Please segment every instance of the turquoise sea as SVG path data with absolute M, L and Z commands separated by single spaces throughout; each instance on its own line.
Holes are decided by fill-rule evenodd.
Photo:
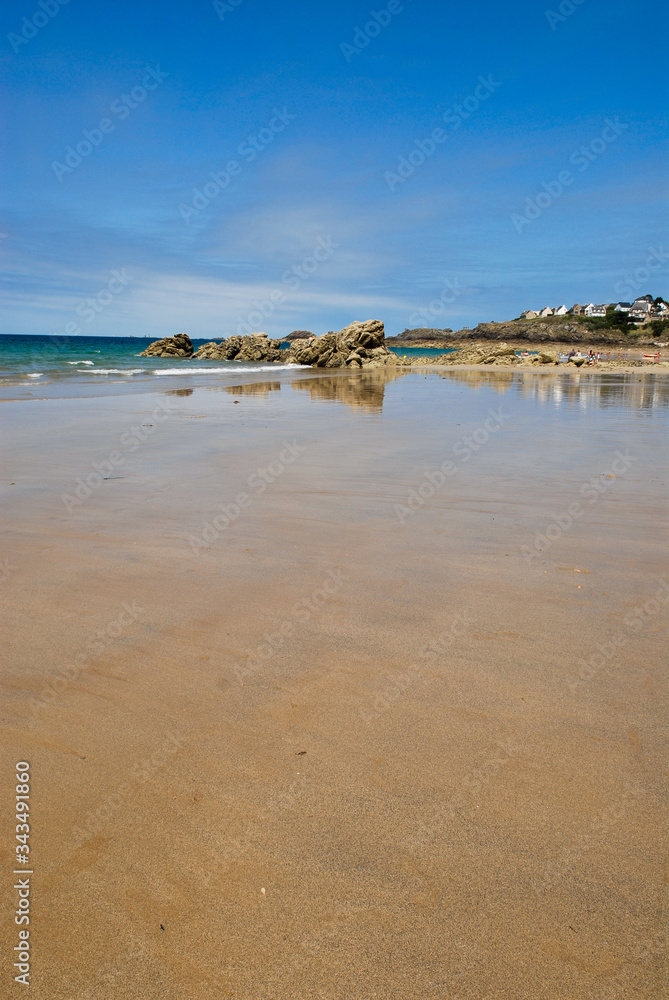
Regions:
M 129 380 L 137 378 L 193 376 L 199 374 L 240 374 L 246 372 L 276 372 L 291 366 L 273 363 L 210 361 L 167 358 L 143 358 L 139 356 L 155 338 L 130 337 L 42 336 L 2 335 L 0 339 L 0 386 L 36 384 L 40 385 L 65 380 L 75 380 L 79 383 L 104 380 Z M 399 355 L 438 355 L 446 352 L 436 349 L 404 348 L 390 348 Z M 196 349 L 208 340 L 195 338 L 192 343 Z

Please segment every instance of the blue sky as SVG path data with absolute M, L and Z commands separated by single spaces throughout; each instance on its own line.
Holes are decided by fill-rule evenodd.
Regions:
M 1 39 L 5 133 L 0 214 L 4 333 L 61 333 L 73 322 L 83 334 L 218 337 L 255 328 L 277 337 L 299 328 L 324 333 L 358 319 L 381 318 L 389 336 L 409 326 L 458 327 L 513 317 L 525 308 L 624 298 L 649 291 L 668 297 L 666 16 L 660 3 L 619 0 L 480 2 L 459 6 L 424 0 L 370 4 L 348 0 L 324 6 L 306 2 L 143 0 L 21 0 L 3 8 Z

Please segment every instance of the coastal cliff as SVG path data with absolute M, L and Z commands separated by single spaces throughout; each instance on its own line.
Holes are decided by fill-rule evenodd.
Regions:
M 657 340 L 658 332 L 649 324 L 647 329 L 634 327 L 628 331 L 613 327 L 604 327 L 595 320 L 556 317 L 549 320 L 514 320 L 506 322 L 480 323 L 473 329 L 465 328 L 456 331 L 422 328 L 404 331 L 395 337 L 386 339 L 392 347 L 463 347 L 474 341 L 503 341 L 520 346 L 527 344 L 599 345 L 633 347 L 651 344 Z

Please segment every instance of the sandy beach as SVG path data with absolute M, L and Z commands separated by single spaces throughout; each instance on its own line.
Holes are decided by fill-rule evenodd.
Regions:
M 613 373 L 636 376 L 640 373 L 649 373 L 667 376 L 669 372 L 669 363 L 665 362 L 656 363 L 650 362 L 644 363 L 642 368 L 620 362 L 613 363 L 601 361 L 593 366 L 585 366 L 578 368 L 572 365 L 550 365 L 534 366 L 530 369 L 532 373 L 559 375 L 566 374 L 570 377 L 577 376 L 581 377 L 606 373 Z M 508 371 L 510 366 L 493 363 L 482 364 L 452 364 L 448 366 L 461 371 Z M 430 359 L 424 362 L 412 361 L 412 367 L 433 369 L 447 367 L 436 363 Z M 510 367 L 520 372 L 529 370 L 520 365 Z
M 658 376 L 493 372 L 489 371 L 293 373 L 177 389 L 5 402 L 6 538 L 3 588 L 13 633 L 10 664 L 3 674 L 3 768 L 31 762 L 33 996 L 38 1000 L 336 998 L 655 998 L 663 980 L 662 787 L 667 581 L 662 553 L 667 481 L 658 464 L 666 438 L 669 384 Z M 12 870 L 13 815 L 4 809 L 4 872 Z M 10 921 L 2 922 L 4 955 L 15 945 Z M 17 904 L 8 874 L 2 896 L 7 912 Z

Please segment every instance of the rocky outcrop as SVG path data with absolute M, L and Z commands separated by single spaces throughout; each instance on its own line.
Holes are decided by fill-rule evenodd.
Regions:
M 657 330 L 642 327 L 625 330 L 602 327 L 597 319 L 589 323 L 588 318 L 566 316 L 544 319 L 518 319 L 507 322 L 480 323 L 474 329 L 464 328 L 456 331 L 432 329 L 420 329 L 406 330 L 394 338 L 388 338 L 387 342 L 394 347 L 411 346 L 430 347 L 457 346 L 475 341 L 504 341 L 520 347 L 525 344 L 584 345 L 620 346 L 635 347 L 651 343 L 658 335 Z
M 288 362 L 312 366 L 319 368 L 379 368 L 389 364 L 402 366 L 408 364 L 389 351 L 385 344 L 384 324 L 377 319 L 363 322 L 354 322 L 339 332 L 331 332 L 310 342 L 306 340 L 297 340 L 292 342 L 287 358 Z
M 496 347 L 491 344 L 478 344 L 466 347 L 448 354 L 431 357 L 414 357 L 410 359 L 409 363 L 416 366 L 435 365 L 446 366 L 484 364 L 489 364 L 515 366 L 530 366 L 550 364 L 558 365 L 559 361 L 557 353 L 543 352 L 523 358 L 516 354 L 515 349 L 504 343 Z
M 286 352 L 279 349 L 279 341 L 270 340 L 265 333 L 255 333 L 248 336 L 232 336 L 218 343 L 214 342 L 209 342 L 201 346 L 194 355 L 194 359 L 271 362 L 279 361 Z
M 415 328 L 413 329 L 406 329 L 400 334 L 391 338 L 386 338 L 386 343 L 396 346 L 431 346 L 442 347 L 445 341 L 452 337 L 453 331 L 449 328 L 440 329 L 436 328 Z
M 167 337 L 153 342 L 145 351 L 141 352 L 140 356 L 151 357 L 170 357 L 189 358 L 193 356 L 194 350 L 190 337 L 186 334 L 178 334 L 172 337 Z
M 451 339 L 460 341 L 483 340 L 514 342 L 568 344 L 572 345 L 587 344 L 618 345 L 635 346 L 640 336 L 639 331 L 632 331 L 631 336 L 619 330 L 600 327 L 594 324 L 565 317 L 561 320 L 518 320 L 496 323 L 481 323 L 471 330 L 466 328 L 453 333 Z

